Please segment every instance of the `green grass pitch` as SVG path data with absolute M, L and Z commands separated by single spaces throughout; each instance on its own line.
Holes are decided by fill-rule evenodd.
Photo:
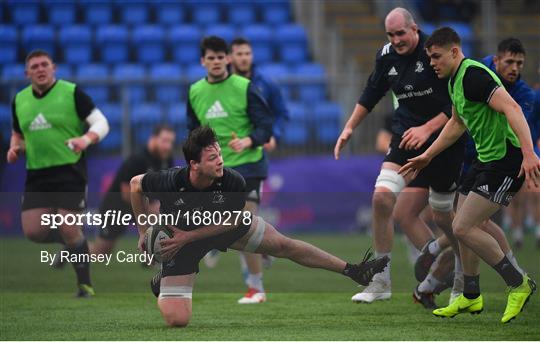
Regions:
M 285 260 L 277 260 L 264 277 L 269 302 L 260 305 L 242 306 L 235 303 L 244 291 L 236 252 L 223 253 L 216 269 L 209 270 L 201 263 L 201 271 L 195 284 L 192 321 L 186 329 L 172 329 L 165 326 L 156 306 L 156 301 L 149 289 L 148 282 L 155 270 L 145 269 L 136 264 L 91 265 L 92 275 L 97 295 L 91 299 L 75 299 L 75 278 L 70 264 L 62 270 L 54 270 L 39 261 L 39 254 L 42 249 L 56 251 L 57 245 L 39 245 L 20 239 L 0 239 L 0 340 L 125 340 L 388 340 L 540 340 L 540 297 L 535 293 L 522 315 L 508 325 L 499 323 L 506 301 L 504 283 L 494 271 L 482 264 L 481 284 L 485 302 L 485 311 L 479 316 L 463 315 L 444 320 L 435 317 L 411 300 L 411 292 L 415 285 L 412 268 L 407 260 L 405 247 L 400 237 L 396 236 L 392 267 L 393 295 L 391 300 L 369 304 L 353 304 L 349 298 L 359 290 L 352 281 L 340 275 L 321 270 L 304 268 Z M 298 237 L 315 244 L 349 261 L 358 261 L 370 243 L 369 237 L 357 235 L 303 235 Z M 533 246 L 534 239 L 529 235 L 525 247 L 516 253 L 521 265 L 540 281 L 540 251 Z M 134 252 L 135 239 L 123 239 L 119 248 Z M 448 295 L 448 290 L 436 299 L 439 304 L 447 303 Z

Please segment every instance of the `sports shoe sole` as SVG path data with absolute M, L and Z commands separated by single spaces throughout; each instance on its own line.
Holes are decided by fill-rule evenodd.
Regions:
M 450 316 L 442 316 L 434 314 L 432 314 L 436 317 L 444 319 L 447 318 L 453 318 L 459 314 L 461 313 L 457 313 L 457 314 Z M 482 313 L 484 309 L 483 308 L 480 310 L 469 312 L 472 315 L 478 315 Z
M 387 298 L 379 298 L 374 300 L 370 302 L 370 301 L 357 300 L 353 300 L 351 299 L 354 303 L 359 304 L 371 304 L 378 301 L 387 301 L 391 299 L 391 296 Z

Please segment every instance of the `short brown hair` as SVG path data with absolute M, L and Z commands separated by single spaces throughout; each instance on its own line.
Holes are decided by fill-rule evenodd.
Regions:
M 200 126 L 192 131 L 183 145 L 183 151 L 186 162 L 189 166 L 191 160 L 198 162 L 200 162 L 203 149 L 209 146 L 211 146 L 217 143 L 217 138 L 214 130 L 208 126 Z
M 455 30 L 449 27 L 443 27 L 434 31 L 430 37 L 426 41 L 424 45 L 425 48 L 429 48 L 435 45 L 436 46 L 442 47 L 446 46 L 450 44 L 455 44 L 459 46 L 461 45 L 461 40 L 459 36 Z
M 25 64 L 28 64 L 29 60 L 36 57 L 46 56 L 48 58 L 54 63 L 52 58 L 50 54 L 46 51 L 41 49 L 37 49 L 32 51 L 26 56 L 25 60 Z

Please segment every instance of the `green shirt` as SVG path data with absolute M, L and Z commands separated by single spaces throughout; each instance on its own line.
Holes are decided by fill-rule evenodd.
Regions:
M 233 74 L 223 81 L 215 83 L 209 83 L 206 79 L 202 79 L 191 85 L 189 92 L 189 99 L 191 107 L 201 125 L 207 125 L 214 129 L 221 147 L 225 167 L 234 167 L 245 164 L 252 163 L 259 161 L 263 158 L 262 146 L 246 149 L 239 153 L 234 152 L 228 145 L 232 138 L 233 131 L 239 139 L 249 136 L 253 129 L 253 125 L 247 113 L 249 79 Z
M 82 135 L 84 125 L 77 114 L 74 94 L 76 85 L 59 79 L 43 98 L 34 97 L 31 85 L 20 91 L 15 98 L 15 113 L 20 129 L 25 141 L 26 151 L 26 166 L 29 171 L 67 164 L 74 164 L 81 158 L 81 154 L 74 153 L 64 142 L 68 139 Z
M 461 118 L 468 130 L 475 144 L 476 149 L 478 153 L 478 159 L 482 162 L 487 162 L 501 159 L 506 155 L 507 139 L 514 146 L 519 148 L 520 144 L 516 135 L 510 126 L 505 115 L 494 110 L 487 103 L 468 100 L 465 95 L 463 82 L 467 69 L 471 67 L 478 67 L 486 70 L 499 86 L 503 86 L 499 78 L 488 68 L 481 63 L 468 59 L 464 59 L 458 69 L 456 73 L 450 80 L 448 85 L 449 93 L 457 115 Z

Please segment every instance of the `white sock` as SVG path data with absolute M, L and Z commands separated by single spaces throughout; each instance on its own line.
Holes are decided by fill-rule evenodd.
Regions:
M 374 276 L 380 277 L 387 282 L 390 282 L 391 277 L 390 277 L 391 257 L 391 252 L 385 253 L 383 253 L 375 252 L 376 257 L 378 258 L 382 257 L 387 256 L 390 260 L 387 265 L 383 271 L 383 272 L 377 274 Z
M 509 251 L 506 255 L 507 258 L 514 267 L 523 275 L 526 273 L 520 268 L 516 258 L 515 258 L 512 251 Z
M 250 274 L 249 275 L 247 279 L 247 283 L 250 288 L 253 288 L 263 293 L 265 292 L 264 289 L 262 279 L 263 273 L 261 272 L 262 273 Z
M 437 239 L 432 242 L 428 244 L 428 249 L 429 253 L 433 255 L 437 255 L 439 254 L 441 250 L 438 240 Z
M 463 272 L 455 272 L 454 277 L 454 281 L 453 286 L 451 292 L 454 293 L 462 293 L 464 289 L 464 279 Z
M 239 253 L 239 255 L 241 270 L 243 278 L 245 284 L 249 287 L 248 281 L 249 273 L 249 272 L 246 259 L 244 254 L 243 253 Z
M 458 255 L 455 255 L 455 261 L 454 272 L 457 273 L 463 273 L 463 270 L 460 258 Z
M 407 247 L 409 262 L 410 260 L 411 265 L 414 265 L 417 259 L 421 253 L 411 242 L 404 234 L 403 239 Z
M 512 236 L 514 241 L 522 241 L 523 239 L 523 229 L 521 227 L 518 229 L 512 229 Z
M 441 281 L 437 280 L 430 272 L 423 281 L 419 284 L 418 291 L 424 293 L 432 293 L 439 284 L 441 284 Z

